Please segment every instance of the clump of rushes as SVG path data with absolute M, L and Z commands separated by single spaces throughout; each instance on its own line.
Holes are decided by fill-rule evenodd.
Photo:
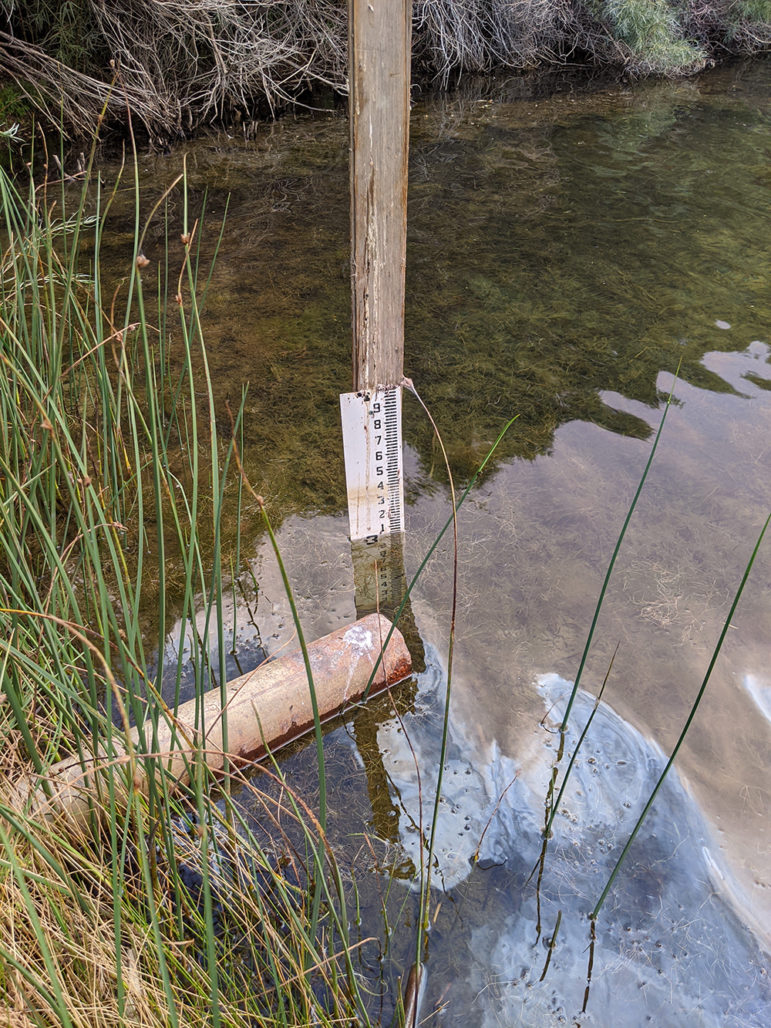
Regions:
M 138 194 L 133 252 L 126 253 L 125 279 L 119 291 L 106 297 L 99 258 L 113 194 L 104 193 L 88 162 L 80 183 L 33 179 L 21 190 L 0 170 L 0 736 L 0 997 L 15 1026 L 260 1026 L 367 1022 L 350 959 L 340 873 L 317 820 L 271 768 L 242 785 L 264 812 L 259 826 L 246 822 L 231 803 L 228 788 L 215 788 L 201 748 L 190 764 L 190 784 L 180 791 L 153 750 L 155 729 L 171 713 L 161 697 L 161 680 L 181 682 L 183 653 L 172 666 L 149 673 L 141 626 L 152 616 L 162 642 L 172 613 L 189 639 L 197 692 L 225 683 L 222 613 L 223 573 L 218 553 L 223 504 L 240 502 L 240 485 L 231 460 L 233 443 L 218 436 L 200 322 L 204 270 L 196 265 L 196 223 L 189 214 L 184 175 L 172 188 L 182 193 L 182 224 L 167 224 L 167 240 L 183 238 L 179 262 L 143 260 Z M 71 753 L 105 768 L 102 793 L 80 835 L 20 802 L 13 784 L 34 772 L 44 788 L 47 768 Z M 172 549 L 180 568 L 171 609 L 165 561 Z M 134 789 L 134 770 L 141 763 L 151 784 L 147 796 Z M 142 725 L 138 745 L 129 745 L 129 724 Z M 212 668 L 208 656 L 219 642 L 220 663 Z M 149 217 L 165 217 L 163 195 Z

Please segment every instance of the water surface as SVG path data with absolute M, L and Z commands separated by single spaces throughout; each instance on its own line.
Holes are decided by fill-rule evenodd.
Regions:
M 586 918 L 693 702 L 760 528 L 771 507 L 771 404 L 768 185 L 770 64 L 765 61 L 681 82 L 570 91 L 550 99 L 475 94 L 416 103 L 412 116 L 405 367 L 435 414 L 458 482 L 467 480 L 508 418 L 519 416 L 460 516 L 460 585 L 446 800 L 440 822 L 434 920 L 423 1014 L 436 1010 L 439 1024 L 762 1025 L 769 1001 L 761 947 L 770 945 L 771 885 L 769 810 L 771 539 L 762 548 L 678 765 L 604 911 L 588 1014 L 578 1018 L 586 982 Z M 278 123 L 247 139 L 217 137 L 186 148 L 195 204 L 207 196 L 207 221 L 229 212 L 207 306 L 205 326 L 219 409 L 248 382 L 245 456 L 248 473 L 272 511 L 309 638 L 355 618 L 337 397 L 350 383 L 346 124 L 334 115 Z M 441 547 L 412 600 L 427 662 L 398 722 L 382 702 L 327 737 L 332 779 L 332 838 L 359 876 L 365 935 L 382 935 L 381 898 L 387 894 L 394 933 L 384 956 L 364 948 L 364 973 L 389 982 L 409 965 L 414 913 L 418 779 L 406 734 L 424 772 L 420 794 L 430 795 L 444 691 L 451 592 L 451 552 Z M 596 694 L 616 653 L 601 707 L 569 791 L 543 880 L 543 931 L 535 932 L 533 867 L 564 682 L 574 679 L 608 561 L 647 458 L 677 366 L 681 373 L 655 462 L 619 557 L 581 685 Z M 448 483 L 429 424 L 409 398 L 405 403 L 407 522 L 405 564 L 411 573 L 448 515 Z M 253 607 L 232 614 L 242 652 L 277 651 L 293 634 L 281 585 L 255 517 L 241 544 L 260 587 Z M 148 202 L 179 171 L 181 154 L 142 159 Z M 312 795 L 312 756 L 299 751 L 286 765 Z M 547 977 L 539 980 L 558 909 L 563 918 Z M 577 733 L 592 707 L 582 692 L 573 716 Z M 389 893 L 380 868 L 395 870 L 399 880 Z M 388 1024 L 391 998 L 372 1000 Z M 128 238 L 117 231 L 111 243 L 118 257 Z

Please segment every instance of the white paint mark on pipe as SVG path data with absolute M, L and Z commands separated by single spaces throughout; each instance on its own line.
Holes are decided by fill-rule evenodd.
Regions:
M 343 636 L 343 644 L 355 653 L 355 659 L 349 662 L 348 678 L 344 689 L 343 698 L 344 702 L 348 701 L 352 683 L 354 682 L 356 664 L 363 658 L 369 660 L 374 650 L 374 641 L 372 631 L 358 624 L 354 624 L 346 630 Z
M 347 629 L 343 637 L 343 642 L 351 648 L 355 650 L 359 656 L 368 656 L 372 651 L 374 647 L 373 635 L 371 631 L 358 624 L 355 624 Z

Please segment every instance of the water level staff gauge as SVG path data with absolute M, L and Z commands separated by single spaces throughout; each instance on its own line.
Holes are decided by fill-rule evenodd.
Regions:
M 353 391 L 340 396 L 350 533 L 354 563 L 357 609 L 398 606 L 404 594 L 404 574 L 395 571 L 394 550 L 386 541 L 401 538 L 404 528 L 401 415 L 404 343 L 404 317 L 412 0 L 349 0 L 349 58 L 348 67 L 350 139 L 352 321 L 353 333 Z
M 404 528 L 401 417 L 401 387 L 344 393 L 340 398 L 351 546 L 357 611 L 387 610 L 393 614 L 403 595 L 406 587 L 403 564 L 402 535 Z
M 350 535 L 351 542 L 362 540 L 373 546 L 384 537 L 404 530 L 401 413 L 401 387 L 397 387 L 346 393 L 340 396 Z

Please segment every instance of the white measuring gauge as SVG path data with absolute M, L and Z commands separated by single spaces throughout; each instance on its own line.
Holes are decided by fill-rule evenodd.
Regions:
M 401 413 L 401 387 L 341 394 L 340 399 L 351 541 L 364 540 L 374 543 L 383 536 L 400 532 L 404 530 Z

